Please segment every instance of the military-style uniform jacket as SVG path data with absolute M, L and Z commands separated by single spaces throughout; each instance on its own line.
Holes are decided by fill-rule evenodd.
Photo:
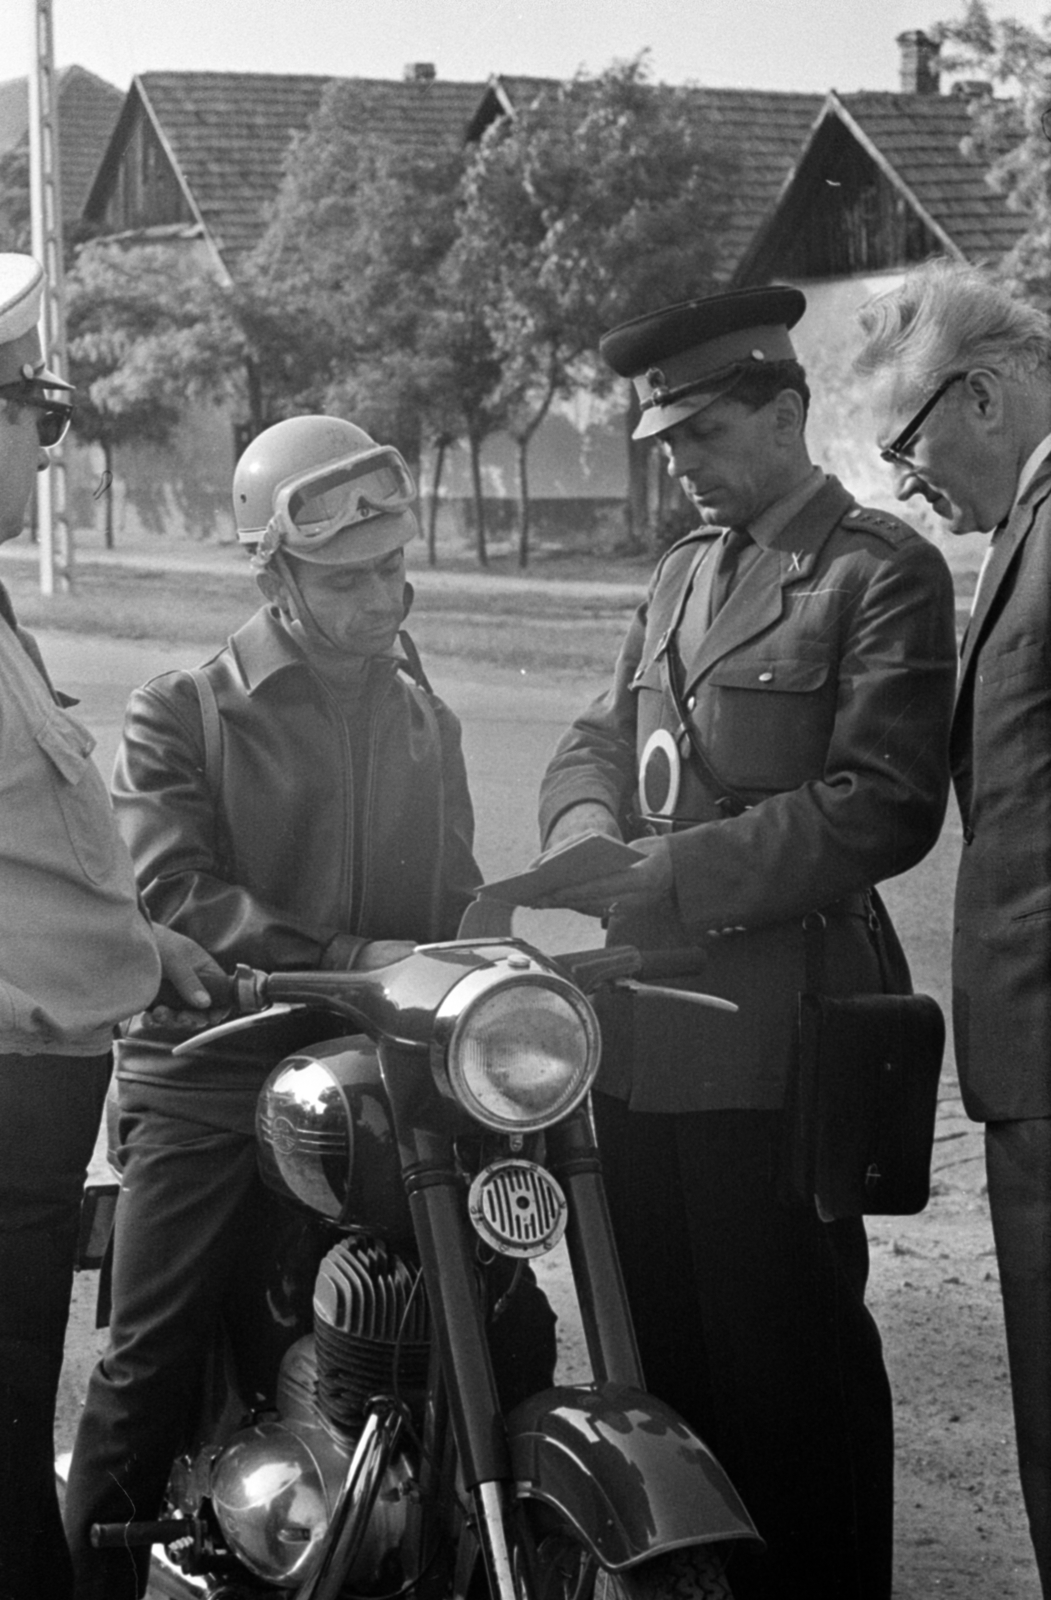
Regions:
M 669 655 L 691 606 L 708 606 L 713 544 L 707 529 L 683 540 L 661 562 L 622 647 L 612 686 L 575 723 L 557 747 L 540 791 L 542 837 L 566 809 L 585 800 L 608 805 L 629 837 L 638 830 L 637 762 L 653 730 L 665 727 L 678 744 L 684 771 L 674 814 L 681 824 L 669 840 L 675 881 L 670 898 L 643 916 L 613 918 L 608 937 L 652 948 L 697 944 L 708 949 L 708 966 L 695 985 L 737 1002 L 738 1016 L 644 1000 L 606 1026 L 601 1088 L 625 1098 L 639 1111 L 778 1107 L 783 1101 L 798 990 L 804 987 L 802 917 L 827 907 L 826 984 L 831 993 L 878 991 L 883 986 L 863 895 L 873 885 L 914 865 L 936 842 L 948 794 L 948 739 L 955 675 L 954 604 L 950 574 L 938 550 L 895 517 L 862 508 L 830 477 L 748 568 L 708 629 L 690 627 L 697 648 L 681 666 L 682 700 L 716 772 L 750 803 L 744 814 L 726 818 L 699 774 L 668 688 Z
M 964 642 L 958 702 L 951 742 L 953 776 L 964 829 L 954 917 L 953 996 L 955 1048 L 965 1108 L 973 1118 L 991 1121 L 1051 1117 L 1051 462 L 1045 462 L 1027 487 L 1002 534 L 997 537 Z

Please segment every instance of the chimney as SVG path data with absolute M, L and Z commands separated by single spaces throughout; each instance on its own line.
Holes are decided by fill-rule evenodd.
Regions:
M 939 45 L 921 30 L 911 30 L 898 35 L 896 40 L 900 50 L 900 93 L 910 95 L 936 95 L 939 91 Z
M 406 64 L 403 73 L 404 82 L 426 84 L 434 81 L 436 76 L 436 68 L 434 63 L 426 62 L 416 62 Z

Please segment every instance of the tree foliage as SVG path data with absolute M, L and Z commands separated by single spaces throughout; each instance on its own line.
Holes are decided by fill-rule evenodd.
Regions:
M 942 64 L 947 70 L 987 81 L 1002 93 L 972 100 L 973 133 L 968 141 L 973 151 L 988 162 L 990 183 L 1006 197 L 1007 205 L 1027 218 L 1027 229 L 997 269 L 1002 278 L 1045 308 L 1051 306 L 1051 146 L 1046 116 L 1051 105 L 1051 16 L 1036 29 L 1011 17 L 993 19 L 984 0 L 969 0 L 962 20 L 940 23 L 931 33 L 942 46 Z
M 98 443 L 104 451 L 107 471 L 112 474 L 114 447 L 124 443 L 167 443 L 189 400 L 198 397 L 218 398 L 227 393 L 242 354 L 236 328 L 231 324 L 214 275 L 185 250 L 159 245 L 130 248 L 97 240 L 82 247 L 66 277 L 66 310 L 69 375 L 77 390 L 72 429 L 83 441 Z M 106 544 L 113 544 L 112 496 L 106 495 Z
M 451 441 L 467 437 L 474 457 L 501 418 L 492 398 L 499 372 L 477 288 L 451 255 L 458 231 L 463 155 L 458 142 L 426 151 L 378 137 L 371 126 L 369 98 L 355 84 L 329 84 L 310 129 L 294 143 L 268 230 L 250 265 L 255 280 L 274 284 L 319 334 L 316 364 L 318 401 L 327 408 L 342 411 L 374 433 L 399 444 L 410 460 L 418 460 L 423 444 L 436 445 L 439 463 Z M 480 559 L 485 560 L 484 517 L 480 493 L 475 497 Z
M 488 326 L 500 366 L 499 394 L 519 453 L 519 557 L 526 564 L 529 529 L 527 450 L 556 397 L 569 397 L 577 388 L 606 389 L 613 377 L 596 357 L 602 332 L 646 310 L 712 289 L 718 265 L 718 244 L 730 202 L 735 164 L 700 117 L 690 91 L 651 86 L 645 54 L 593 76 L 581 73 L 490 128 L 468 161 L 457 245 L 484 294 Z

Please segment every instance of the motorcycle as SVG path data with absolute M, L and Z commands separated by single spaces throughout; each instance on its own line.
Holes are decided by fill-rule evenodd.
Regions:
M 256 1308 L 268 1322 L 250 1382 L 226 1353 L 198 1442 L 172 1469 L 168 1515 L 158 1522 L 95 1525 L 96 1546 L 166 1546 L 166 1593 L 235 1600 L 283 1591 L 299 1600 L 402 1600 L 671 1600 L 730 1600 L 726 1563 L 736 1543 L 760 1538 L 728 1477 L 702 1441 L 668 1406 L 646 1392 L 609 1220 L 588 1097 L 598 1066 L 601 1031 L 589 996 L 615 985 L 696 1005 L 728 1003 L 653 984 L 697 964 L 697 951 L 642 953 L 628 946 L 550 958 L 509 933 L 421 946 L 405 959 L 374 972 L 259 972 L 240 966 L 231 982 L 231 1018 L 177 1047 L 183 1053 L 281 1016 L 303 1042 L 272 1071 L 258 1097 L 257 1134 L 262 1179 L 284 1202 L 289 1226 L 275 1244 Z M 593 1381 L 538 1389 L 503 1404 L 492 1330 L 513 1323 L 533 1261 L 565 1239 Z

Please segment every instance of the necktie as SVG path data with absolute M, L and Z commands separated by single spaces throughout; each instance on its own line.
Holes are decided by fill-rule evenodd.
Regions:
M 714 619 L 725 603 L 737 579 L 743 558 L 748 549 L 757 550 L 753 540 L 746 528 L 731 527 L 723 534 L 717 554 L 711 592 L 710 621 Z

